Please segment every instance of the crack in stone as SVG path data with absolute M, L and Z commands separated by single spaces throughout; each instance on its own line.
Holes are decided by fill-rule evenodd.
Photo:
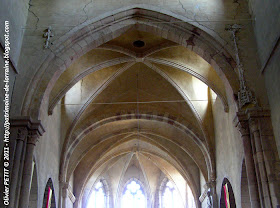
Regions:
M 88 20 L 89 19 L 88 15 L 86 11 L 86 7 L 90 4 L 93 3 L 93 0 L 92 0 L 86 4 L 85 5 L 83 8 L 83 10 L 86 16 L 86 18 L 82 23 L 82 24 Z
M 83 10 L 86 16 L 86 20 L 81 23 L 82 24 L 88 20 L 88 18 L 89 18 L 87 13 L 85 9 L 86 9 L 86 8 L 89 4 L 93 3 L 93 0 L 92 0 L 86 4 L 83 8 Z M 54 52 L 51 48 L 52 47 L 47 48 L 52 52 L 50 53 L 53 53 L 55 57 L 59 59 L 64 62 L 66 61 L 64 60 Z M 65 34 L 66 34 L 71 31 L 73 27 L 72 26 L 69 30 L 64 33 Z M 36 16 L 38 20 L 37 22 L 38 24 L 39 19 L 31 10 L 30 12 L 32 13 Z M 36 24 L 36 28 L 37 30 L 37 26 Z M 30 5 L 30 2 L 29 5 L 31 6 L 33 5 Z M 74 26 L 75 27 L 78 25 Z
M 219 54 L 224 50 L 227 45 L 229 45 L 229 42 L 227 41 L 223 38 L 222 38 L 220 34 L 213 29 L 212 29 L 205 25 L 200 23 L 197 19 L 196 16 L 197 18 L 197 12 L 195 12 L 193 17 L 193 21 L 194 21 L 199 25 L 208 29 L 209 30 L 211 30 L 213 32 L 222 39 L 225 43 L 221 48 L 212 55 L 211 56 L 210 54 L 211 58 L 215 58 L 214 57 Z M 200 7 L 198 7 L 199 13 L 202 13 Z M 209 19 L 206 15 L 206 18 L 209 22 Z
M 37 17 L 37 21 L 35 25 L 35 30 L 37 30 L 38 26 L 39 18 L 32 10 L 31 12 L 31 7 L 34 5 L 31 4 L 31 0 L 30 1 L 28 4 L 29 6 L 28 11 L 34 15 L 35 17 L 36 19 Z
M 236 8 L 236 12 L 233 18 L 235 20 L 239 12 L 238 13 L 240 6 L 241 8 L 241 2 L 240 4 L 239 0 L 236 0 L 232 3 L 237 3 L 238 4 Z
M 222 37 L 220 34 L 213 29 L 205 25 L 200 23 L 196 18 L 197 14 L 197 12 L 194 13 L 193 21 L 194 21 L 199 25 L 208 29 L 209 30 L 211 30 L 213 32 L 222 39 L 225 43 L 222 47 L 215 55 L 219 54 L 223 48 L 224 48 L 228 45 L 228 41 L 227 41 L 223 38 Z M 199 13 L 203 14 L 202 13 L 202 12 L 200 8 L 201 7 L 198 7 Z M 207 15 L 206 17 L 207 21 L 210 21 Z
M 182 8 L 185 12 L 186 14 L 187 12 L 184 6 L 181 1 L 182 0 L 178 0 L 180 5 L 181 5 Z

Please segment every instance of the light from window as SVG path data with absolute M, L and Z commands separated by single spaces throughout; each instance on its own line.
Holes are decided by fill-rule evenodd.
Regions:
M 175 188 L 172 182 L 170 181 L 168 181 L 165 186 L 164 191 L 163 189 L 162 202 L 162 208 L 181 208 L 182 206 L 182 201 L 181 197 L 180 197 L 178 192 Z
M 145 197 L 142 190 L 141 191 L 141 187 L 136 181 L 132 180 L 126 187 L 122 198 L 122 208 L 145 208 L 146 204 L 145 199 Z
M 87 208 L 106 208 L 106 198 L 104 190 L 104 187 L 102 182 L 97 182 L 95 186 L 88 203 Z

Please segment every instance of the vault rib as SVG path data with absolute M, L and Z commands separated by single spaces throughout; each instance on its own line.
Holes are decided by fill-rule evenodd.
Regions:
M 202 76 L 198 73 L 193 70 L 189 67 L 187 67 L 179 63 L 178 63 L 163 59 L 160 59 L 148 57 L 144 59 L 146 60 L 155 63 L 160 64 L 184 71 L 191 75 L 195 77 L 206 84 L 208 86 L 216 93 L 223 103 L 225 112 L 228 112 L 229 109 L 227 100 L 226 98 L 221 92 L 213 83 L 208 81 L 205 77 Z
M 122 58 L 118 58 L 103 62 L 93 66 L 87 69 L 72 79 L 72 81 L 68 84 L 54 97 L 50 103 L 49 109 L 48 111 L 50 116 L 52 114 L 53 110 L 57 104 L 68 91 L 79 81 L 88 75 L 99 70 L 116 65 L 124 63 L 128 63 L 132 61 L 134 61 L 135 60 L 129 57 L 124 57 Z

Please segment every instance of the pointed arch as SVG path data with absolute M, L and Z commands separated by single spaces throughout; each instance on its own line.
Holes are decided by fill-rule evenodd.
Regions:
M 88 196 L 87 190 L 91 183 L 91 178 L 94 173 L 105 164 L 108 163 L 116 158 L 118 158 L 121 156 L 126 155 L 128 156 L 124 166 L 122 169 L 122 172 L 120 178 L 121 181 L 124 177 L 125 173 L 130 162 L 132 156 L 134 152 L 133 151 L 132 153 L 130 149 L 125 149 L 117 152 L 113 154 L 107 155 L 106 157 L 102 157 L 98 162 L 93 165 L 90 166 L 92 170 L 88 171 L 88 176 L 83 178 L 87 178 L 84 183 L 84 187 L 81 187 L 81 191 L 76 195 L 77 199 L 76 203 L 84 203 L 86 196 Z M 161 158 L 166 162 L 173 166 L 182 176 L 187 182 L 192 190 L 196 197 L 197 198 L 199 197 L 199 193 L 198 189 L 199 185 L 194 183 L 193 176 L 190 170 L 186 170 L 188 169 L 188 165 L 184 165 L 184 170 L 180 168 L 180 163 L 177 161 L 170 160 L 170 158 L 167 158 L 161 154 L 155 152 L 142 149 L 139 153 L 140 154 L 147 154 L 153 157 L 156 157 Z M 153 164 L 161 170 L 164 174 L 169 176 L 168 170 L 165 169 L 155 162 Z M 117 189 L 117 193 L 121 193 L 123 186 L 120 182 Z M 116 145 L 111 148 L 117 148 L 119 144 L 116 144 Z M 149 196 L 149 190 L 146 190 L 147 196 Z M 116 198 L 115 201 L 116 203 L 119 198 Z M 150 143 L 150 145 L 155 145 L 154 143 Z M 174 164 L 174 162 L 178 162 L 179 164 Z M 161 150 L 164 152 L 163 148 Z M 98 175 L 102 175 L 101 173 Z M 198 203 L 198 201 L 195 202 Z
M 236 204 L 234 194 L 230 181 L 226 178 L 224 178 L 221 189 L 220 206 L 220 208 L 227 208 L 228 206 L 226 204 L 226 199 L 229 204 L 230 204 L 230 208 L 236 208 Z
M 48 196 L 51 200 L 51 203 L 50 208 L 56 208 L 56 201 L 55 192 L 52 180 L 53 179 L 49 178 L 46 184 L 44 193 L 43 200 L 42 208 L 46 208 L 46 207 L 48 200 Z
M 102 208 L 110 208 L 110 198 L 111 196 L 108 182 L 103 178 L 101 178 L 95 182 L 91 189 L 90 194 L 89 192 L 89 197 L 87 200 L 87 205 L 86 207 L 90 208 L 94 208 L 101 207 L 101 204 L 99 203 L 105 203 L 103 204 L 102 204 Z M 102 199 L 99 198 L 102 197 L 104 198 L 104 202 Z M 97 204 L 95 203 L 96 201 L 97 203 Z
M 144 187 L 145 187 L 144 183 L 138 178 L 132 177 L 134 178 L 130 178 L 129 180 L 125 182 L 121 191 L 118 195 L 119 195 L 119 203 L 117 206 L 117 207 L 122 208 L 135 207 L 135 204 L 139 205 L 136 207 L 141 208 L 146 208 L 148 204 L 148 200 L 149 200 L 148 194 Z M 132 201 L 133 199 L 132 204 L 128 204 L 131 200 L 127 200 L 127 197 L 131 196 L 132 196 Z
M 55 42 L 52 52 L 38 70 L 32 81 L 33 87 L 27 90 L 24 100 L 19 103 L 23 104 L 21 114 L 29 114 L 36 118 L 40 118 L 40 112 L 43 102 L 47 102 L 49 94 L 56 81 L 63 71 L 75 61 L 76 59 L 90 50 L 97 47 L 106 42 L 122 34 L 133 27 L 138 30 L 147 31 L 189 48 L 195 52 L 203 58 L 217 70 L 225 84 L 230 87 L 232 91 L 237 91 L 238 87 L 238 81 L 237 76 L 234 71 L 235 64 L 234 60 L 219 41 L 197 27 L 187 22 L 187 20 L 182 17 L 169 12 L 165 12 L 161 10 L 154 10 L 138 7 L 122 10 L 118 10 L 111 13 L 111 15 L 104 17 L 95 18 L 75 28 Z M 182 21 L 183 18 L 183 23 L 162 24 L 154 23 L 149 20 L 155 20 L 158 22 L 171 22 Z M 194 35 L 194 46 L 188 46 L 186 41 Z
M 97 129 L 106 124 L 114 122 L 123 120 L 139 119 L 144 120 L 150 121 L 153 120 L 159 122 L 167 123 L 168 125 L 173 126 L 183 132 L 188 136 L 193 139 L 193 140 L 198 146 L 202 152 L 204 156 L 205 162 L 207 166 L 208 172 L 208 177 L 210 177 L 210 175 L 213 170 L 213 159 L 209 153 L 206 146 L 204 141 L 200 139 L 204 137 L 197 136 L 196 132 L 193 132 L 191 128 L 187 127 L 176 121 L 170 119 L 169 117 L 167 118 L 157 115 L 149 115 L 143 114 L 139 115 L 133 114 L 126 114 L 117 116 L 115 116 L 108 118 L 96 123 L 92 124 L 89 126 L 84 126 L 86 127 L 79 132 L 74 138 L 66 153 L 65 151 L 65 158 L 62 158 L 61 163 L 61 180 L 66 180 L 67 169 L 71 155 L 78 144 L 82 139 L 84 137 L 88 134 L 95 129 Z

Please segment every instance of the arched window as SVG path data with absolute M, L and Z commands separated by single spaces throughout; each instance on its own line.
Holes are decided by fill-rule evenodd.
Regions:
M 87 208 L 106 208 L 106 197 L 104 183 L 103 185 L 102 181 L 100 181 L 96 183 L 93 190 L 91 194 L 91 196 L 88 202 Z
M 236 208 L 235 198 L 234 195 L 233 190 L 231 184 L 227 178 L 224 178 L 222 185 L 221 192 L 220 204 L 220 208 L 228 208 L 228 207 L 232 208 Z
M 182 199 L 181 198 L 177 190 L 176 189 L 174 184 L 169 180 L 166 182 L 161 194 L 162 194 L 162 199 L 161 208 L 179 208 L 183 207 Z
M 135 180 L 133 180 L 127 184 L 124 190 L 122 198 L 122 208 L 132 208 L 130 207 L 137 208 L 145 208 L 146 206 L 146 199 L 142 188 L 139 183 Z
M 43 206 L 41 207 L 46 208 L 56 208 L 55 195 L 55 193 L 52 180 L 53 179 L 49 178 L 46 185 L 44 195 L 43 202 Z

